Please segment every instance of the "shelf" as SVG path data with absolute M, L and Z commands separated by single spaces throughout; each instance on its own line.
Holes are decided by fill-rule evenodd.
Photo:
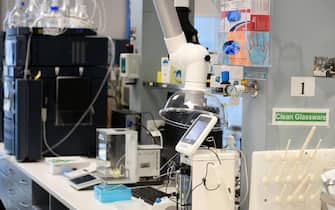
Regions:
M 143 82 L 143 84 L 146 88 L 147 87 L 156 88 L 165 89 L 180 90 L 181 89 L 181 85 L 173 84 L 164 83 L 160 83 L 152 81 L 147 81 Z

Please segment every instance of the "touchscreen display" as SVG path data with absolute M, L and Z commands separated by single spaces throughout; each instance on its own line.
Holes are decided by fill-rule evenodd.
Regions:
M 73 182 L 73 183 L 78 185 L 79 184 L 85 183 L 96 179 L 94 176 L 90 175 L 86 175 L 84 176 L 72 179 L 71 182 Z
M 182 142 L 187 143 L 193 145 L 200 136 L 201 134 L 205 129 L 209 123 L 211 119 L 204 117 L 200 117 L 189 129 L 187 132 L 188 132 L 182 141 Z

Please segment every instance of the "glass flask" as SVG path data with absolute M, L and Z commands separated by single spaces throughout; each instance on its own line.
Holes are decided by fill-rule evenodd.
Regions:
M 28 26 L 32 26 L 35 22 L 39 16 L 40 14 L 40 7 L 41 1 L 39 0 L 30 0 L 29 5 L 25 11 L 26 25 Z
M 213 129 L 213 131 L 219 131 L 223 129 L 225 121 L 224 112 L 224 107 L 223 105 L 216 96 L 205 91 L 187 90 L 182 90 L 177 92 L 169 98 L 164 108 L 160 110 L 159 114 L 167 123 L 173 126 L 180 128 L 185 129 L 189 128 L 197 117 L 201 114 L 215 115 L 219 119 L 216 125 Z
M 7 24 L 9 28 L 18 27 L 26 27 L 27 25 L 26 26 L 25 8 L 25 1 L 23 0 L 16 0 L 15 6 L 14 7 L 11 11 L 8 17 L 8 24 Z

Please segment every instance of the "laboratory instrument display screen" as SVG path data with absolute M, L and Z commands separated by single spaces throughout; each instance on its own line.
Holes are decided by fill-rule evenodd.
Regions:
M 208 118 L 204 116 L 200 116 L 200 118 L 193 124 L 191 128 L 189 128 L 188 132 L 185 136 L 181 141 L 184 143 L 190 144 L 193 145 L 199 138 L 202 133 L 206 128 L 210 122 L 211 120 L 211 118 Z
M 86 175 L 84 176 L 72 179 L 71 182 L 72 182 L 77 185 L 81 184 L 95 180 L 96 180 L 96 177 L 95 177 L 91 175 Z

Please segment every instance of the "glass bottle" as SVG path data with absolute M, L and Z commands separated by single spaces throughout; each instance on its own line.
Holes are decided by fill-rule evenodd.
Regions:
M 29 5 L 25 11 L 26 25 L 28 26 L 32 26 L 38 17 L 39 17 L 40 13 L 40 8 L 39 6 L 41 2 L 39 1 L 41 0 L 30 0 L 30 1 Z
M 58 2 L 58 0 L 52 0 L 52 1 L 49 12 L 47 17 L 46 26 L 48 28 L 63 28 L 64 26 L 64 17 L 60 10 Z
M 41 27 L 42 28 L 47 27 L 46 24 L 48 16 L 48 12 L 50 7 L 49 0 L 42 0 L 41 7 L 40 5 L 39 15 L 36 21 L 34 22 L 37 24 L 33 26 Z
M 87 7 L 88 6 L 84 4 L 84 0 L 76 0 L 75 2 L 75 6 L 71 15 L 72 15 L 72 22 L 71 27 L 74 28 L 90 28 L 90 18 L 88 14 Z
M 60 10 L 63 14 L 65 17 L 69 17 L 70 15 L 70 0 L 63 0 L 63 3 L 60 9 Z
M 60 9 L 60 11 L 63 15 L 64 17 L 64 21 L 63 19 L 64 26 L 65 28 L 69 28 L 70 26 L 70 0 L 63 0 L 63 3 Z
M 25 9 L 25 1 L 23 0 L 16 0 L 15 6 L 14 7 L 11 11 L 8 17 L 8 26 L 9 28 L 18 27 L 26 27 Z

